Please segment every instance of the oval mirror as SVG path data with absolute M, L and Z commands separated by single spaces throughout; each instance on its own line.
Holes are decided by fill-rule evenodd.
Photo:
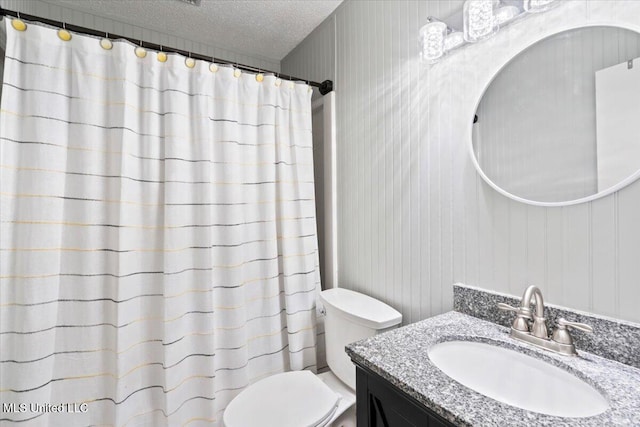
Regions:
M 640 34 L 627 29 L 604 26 L 593 26 L 565 31 L 538 42 L 517 55 L 498 72 L 479 102 L 472 130 L 472 150 L 475 164 L 481 176 L 500 192 L 519 201 L 546 206 L 572 204 L 594 199 L 617 190 L 640 176 Z

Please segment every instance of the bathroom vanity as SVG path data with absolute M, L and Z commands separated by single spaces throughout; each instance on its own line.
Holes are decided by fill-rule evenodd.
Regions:
M 496 301 L 514 304 L 508 297 L 487 293 L 488 300 L 481 300 L 477 293 L 470 297 L 471 304 L 465 304 L 464 298 L 476 290 L 456 287 L 455 308 L 466 312 L 452 311 L 347 346 L 346 351 L 356 366 L 358 427 L 448 426 L 494 426 L 498 425 L 521 426 L 640 426 L 640 361 L 637 352 L 640 330 L 626 321 L 616 327 L 614 319 L 598 318 L 588 319 L 585 314 L 564 312 L 559 308 L 546 307 L 549 319 L 560 314 L 573 320 L 590 321 L 596 332 L 586 341 L 575 340 L 579 356 L 565 356 L 518 341 L 509 336 L 509 328 L 500 324 L 507 317 L 496 308 Z M 498 381 L 498 394 L 490 397 L 492 388 L 475 390 L 453 379 L 436 365 L 433 349 L 443 343 L 459 343 L 473 346 L 485 347 L 507 357 L 492 367 L 479 360 L 460 358 L 470 372 L 481 370 L 486 382 Z M 538 393 L 549 400 L 541 410 L 522 409 L 535 404 L 535 385 L 540 366 L 547 367 L 555 379 L 558 370 L 593 395 L 571 400 L 573 389 L 562 390 L 563 384 L 546 386 L 548 379 L 538 381 Z M 610 342 L 602 346 L 617 353 L 606 356 L 616 358 L 624 363 L 582 349 L 599 352 L 598 337 L 613 329 L 603 340 L 620 339 L 618 344 Z M 518 378 L 518 369 L 533 380 L 528 382 Z M 516 391 L 526 388 L 526 392 L 518 404 Z M 510 368 L 509 358 L 523 360 Z M 529 369 L 527 360 L 538 365 Z M 444 360 L 458 360 L 454 354 Z M 493 353 L 484 361 L 495 360 Z M 496 319 L 482 320 L 490 317 L 492 312 Z
M 357 413 L 358 427 L 443 427 L 454 426 L 456 425 L 446 420 L 388 381 L 363 365 L 356 364 L 357 395 Z

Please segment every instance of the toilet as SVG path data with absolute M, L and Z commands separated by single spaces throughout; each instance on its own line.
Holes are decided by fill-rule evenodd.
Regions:
M 355 427 L 355 367 L 343 349 L 348 344 L 397 327 L 402 319 L 401 314 L 385 303 L 360 293 L 340 288 L 335 288 L 320 292 L 320 303 L 325 314 L 325 337 L 327 364 L 331 370 L 317 375 L 309 371 L 295 371 L 276 374 L 258 381 L 248 387 L 235 397 L 226 408 L 223 417 L 223 426 L 231 427 Z

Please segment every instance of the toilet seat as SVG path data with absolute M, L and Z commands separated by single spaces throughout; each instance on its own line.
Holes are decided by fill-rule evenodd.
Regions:
M 338 407 L 340 396 L 332 390 L 326 384 L 310 371 L 294 371 L 273 375 L 263 379 L 251 385 L 235 397 L 225 410 L 223 417 L 224 427 L 320 427 L 326 425 L 331 419 Z

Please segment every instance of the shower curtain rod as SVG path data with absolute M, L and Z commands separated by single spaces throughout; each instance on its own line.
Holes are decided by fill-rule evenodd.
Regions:
M 238 69 L 251 72 L 268 73 L 273 74 L 280 78 L 285 80 L 304 81 L 311 86 L 318 88 L 321 94 L 325 95 L 333 90 L 333 84 L 331 80 L 326 80 L 320 83 L 268 70 L 221 59 L 165 46 L 128 37 L 105 32 L 49 19 L 33 15 L 26 14 L 2 8 L 0 8 L 0 16 L 9 16 L 29 21 L 33 21 L 60 28 L 64 28 L 72 32 L 97 36 L 107 37 L 111 39 L 121 39 L 126 40 L 136 45 L 152 50 L 162 51 L 166 53 L 176 53 L 196 59 L 222 64 L 232 65 Z

